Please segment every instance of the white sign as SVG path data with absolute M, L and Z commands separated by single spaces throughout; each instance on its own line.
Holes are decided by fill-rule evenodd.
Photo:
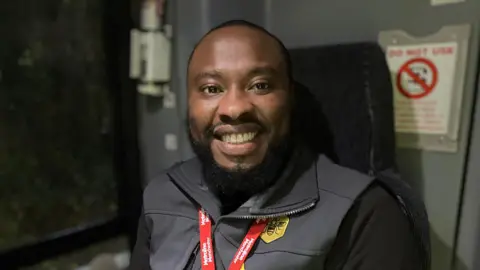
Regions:
M 448 133 L 449 129 L 449 121 L 451 110 L 451 101 L 456 68 L 458 46 L 457 42 L 442 42 L 417 45 L 393 46 L 388 46 L 386 51 L 389 68 L 393 75 L 395 118 L 395 128 L 397 132 L 430 135 L 443 135 Z
M 434 6 L 449 4 L 454 4 L 463 2 L 466 0 L 431 0 L 431 5 Z

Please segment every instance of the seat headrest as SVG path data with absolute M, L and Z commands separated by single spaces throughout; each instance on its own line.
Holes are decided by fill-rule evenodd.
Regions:
M 372 174 L 395 166 L 395 147 L 393 105 L 393 92 L 389 72 L 383 51 L 376 43 L 359 43 L 339 45 L 303 48 L 290 50 L 293 72 L 293 76 L 297 83 L 296 94 L 297 110 L 301 111 L 301 119 L 294 124 L 297 128 L 302 129 L 311 143 L 317 147 L 322 147 L 338 164 L 366 173 Z
M 421 198 L 400 177 L 396 169 L 395 158 L 395 146 L 393 106 L 393 91 L 385 56 L 380 47 L 374 43 L 359 43 L 342 45 L 315 47 L 291 50 L 293 76 L 296 81 L 293 129 L 312 148 L 326 153 L 339 164 L 377 177 L 379 183 L 396 198 L 409 220 L 416 238 L 422 262 L 422 269 L 430 269 L 431 261 L 431 253 L 428 216 Z

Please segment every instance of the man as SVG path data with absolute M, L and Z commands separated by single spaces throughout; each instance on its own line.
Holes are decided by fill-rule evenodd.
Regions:
M 407 219 L 394 199 L 370 177 L 334 164 L 321 153 L 316 153 L 305 143 L 295 125 L 296 91 L 292 77 L 288 52 L 279 40 L 262 28 L 244 21 L 230 21 L 215 28 L 204 36 L 193 51 L 188 64 L 188 127 L 191 144 L 197 157 L 177 164 L 149 183 L 144 195 L 144 210 L 140 222 L 137 242 L 132 258 L 131 269 L 173 270 L 178 269 L 287 269 L 404 270 L 420 269 L 418 250 Z

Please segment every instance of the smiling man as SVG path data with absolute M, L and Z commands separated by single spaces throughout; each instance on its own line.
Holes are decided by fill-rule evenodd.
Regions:
M 302 269 L 411 270 L 421 269 L 418 250 L 407 219 L 403 214 L 395 199 L 370 177 L 334 164 L 321 153 L 316 153 L 302 140 L 298 130 L 294 129 L 296 96 L 288 52 L 279 40 L 262 28 L 244 21 L 230 21 L 213 29 L 203 37 L 192 52 L 188 67 L 188 131 L 195 158 L 176 164 L 150 182 L 144 193 L 144 211 L 140 219 L 137 243 L 132 258 L 130 269 L 151 269 L 155 270 L 186 269 L 206 270 L 221 269 Z

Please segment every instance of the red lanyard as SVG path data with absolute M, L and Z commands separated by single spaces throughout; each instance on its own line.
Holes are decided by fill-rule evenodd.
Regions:
M 209 216 L 203 210 L 199 210 L 200 245 L 200 250 L 202 270 L 215 270 L 215 263 L 213 247 L 211 235 L 212 235 L 212 228 Z M 228 269 L 229 270 L 240 270 L 257 239 L 264 230 L 268 223 L 268 220 L 256 220 L 251 226 L 235 255 Z

